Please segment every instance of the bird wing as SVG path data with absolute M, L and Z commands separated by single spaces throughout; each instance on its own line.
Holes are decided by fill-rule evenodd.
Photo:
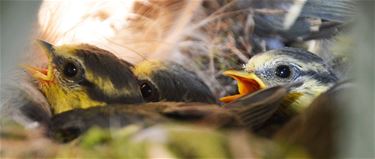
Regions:
M 282 101 L 288 94 L 288 88 L 284 86 L 274 86 L 276 87 L 271 87 L 267 89 L 264 89 L 244 97 L 231 103 L 224 105 L 224 107 L 231 110 L 235 112 L 246 127 L 254 130 L 262 126 L 267 120 L 271 118 L 274 114 L 281 106 Z

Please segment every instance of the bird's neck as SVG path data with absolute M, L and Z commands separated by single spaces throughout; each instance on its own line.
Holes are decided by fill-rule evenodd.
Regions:
M 326 84 L 324 85 L 320 84 L 316 84 L 312 85 L 308 83 L 305 83 L 300 87 L 292 91 L 291 90 L 291 94 L 299 94 L 299 96 L 294 98 L 294 100 L 291 104 L 291 107 L 298 112 L 300 112 L 306 108 L 313 102 L 315 98 L 329 89 L 333 84 Z

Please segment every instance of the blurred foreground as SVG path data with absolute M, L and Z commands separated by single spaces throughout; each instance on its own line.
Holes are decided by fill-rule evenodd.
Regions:
M 104 9 L 94 8 L 90 14 L 82 14 L 86 19 L 81 27 L 99 25 L 102 32 L 99 37 L 90 37 L 95 30 L 85 30 L 78 27 L 74 30 L 75 21 L 68 18 L 65 22 L 67 27 L 59 30 L 59 23 L 51 21 L 52 17 L 38 15 L 46 19 L 39 19 L 35 35 L 26 38 L 22 35 L 31 34 L 36 22 L 22 20 L 25 15 L 36 15 L 35 10 L 30 13 L 16 15 L 14 11 L 27 11 L 21 7 L 28 8 L 29 2 L 21 2 L 1 1 L 2 31 L 2 37 L 1 66 L 2 84 L 9 82 L 8 75 L 14 73 L 10 67 L 13 63 L 18 64 L 19 58 L 10 55 L 21 54 L 21 59 L 26 56 L 24 52 L 36 59 L 39 52 L 19 49 L 30 45 L 31 38 L 41 38 L 56 43 L 79 42 L 83 41 L 97 45 L 115 52 L 120 57 L 134 63 L 148 59 L 166 58 L 165 60 L 176 61 L 194 70 L 210 87 L 217 97 L 235 92 L 235 83 L 221 75 L 222 71 L 231 68 L 240 68 L 252 55 L 279 45 L 285 45 L 306 48 L 329 60 L 336 55 L 330 50 L 332 45 L 335 51 L 354 59 L 353 73 L 349 73 L 349 77 L 354 77 L 356 85 L 351 98 L 345 98 L 344 102 L 349 103 L 342 106 L 340 111 L 332 111 L 340 114 L 339 127 L 329 128 L 337 132 L 333 136 L 335 140 L 337 154 L 333 157 L 342 158 L 374 158 L 374 104 L 374 51 L 374 3 L 369 1 L 361 1 L 362 12 L 357 14 L 353 31 L 346 31 L 333 42 L 325 40 L 316 40 L 280 42 L 280 37 L 265 38 L 253 43 L 246 37 L 256 37 L 253 18 L 254 14 L 278 14 L 277 10 L 258 9 L 247 11 L 240 11 L 232 8 L 231 1 L 210 1 L 201 6 L 199 1 L 185 3 L 174 1 L 167 1 L 160 3 L 162 11 L 141 3 L 135 6 L 139 12 L 133 17 L 128 17 L 132 23 L 117 23 L 119 18 L 125 18 L 128 14 L 128 10 L 116 13 L 111 18 L 106 16 L 117 9 L 109 7 Z M 157 158 L 161 157 L 174 158 L 207 158 L 315 158 L 307 150 L 297 146 L 284 145 L 270 140 L 253 136 L 241 130 L 216 130 L 188 125 L 172 124 L 157 125 L 144 129 L 134 124 L 121 129 L 92 129 L 79 139 L 67 144 L 60 144 L 46 138 L 41 129 L 28 128 L 1 118 L 0 154 L 1 158 L 143 158 Z M 320 126 L 325 126 L 328 122 L 320 119 L 325 119 L 324 113 L 317 116 L 310 122 L 294 121 L 302 129 L 290 132 L 286 131 L 291 140 L 300 137 L 298 144 L 314 143 L 312 139 L 320 139 L 312 131 L 304 132 L 308 126 L 321 130 Z M 22 26 L 22 23 L 34 23 L 34 25 L 25 24 L 27 33 L 20 32 L 15 26 Z M 113 24 L 112 31 L 106 32 L 108 24 Z M 81 32 L 86 38 L 73 35 Z M 35 63 L 40 63 L 46 59 L 41 58 Z M 34 7 L 39 6 L 38 2 L 33 2 Z M 315 146 L 328 144 L 319 142 Z M 58 14 L 57 17 L 71 16 Z M 91 24 L 92 16 L 96 23 Z M 129 5 L 130 1 L 120 5 Z M 43 2 L 43 6 L 47 6 L 48 2 Z M 21 24 L 12 24 L 13 20 Z M 176 16 L 180 11 L 183 16 Z M 80 8 L 85 11 L 91 8 Z M 6 38 L 12 36 L 20 38 Z M 277 33 L 288 34 L 281 31 Z M 153 5 L 158 3 L 151 1 Z M 125 31 L 127 27 L 131 29 Z

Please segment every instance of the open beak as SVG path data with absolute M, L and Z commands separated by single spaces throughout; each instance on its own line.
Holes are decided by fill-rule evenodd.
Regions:
M 48 67 L 46 68 L 38 68 L 33 66 L 27 65 L 22 65 L 22 66 L 31 76 L 40 81 L 50 81 L 53 79 L 52 68 L 52 57 L 54 53 L 54 46 L 51 44 L 47 42 L 41 40 L 37 40 L 36 43 L 42 48 L 43 52 L 47 55 L 48 59 Z
M 250 73 L 242 71 L 228 70 L 229 71 L 225 71 L 223 75 L 228 76 L 236 80 L 237 82 L 238 90 L 239 94 L 228 96 L 227 96 L 220 98 L 220 101 L 226 103 L 228 103 L 254 92 L 259 90 L 265 88 L 266 86 L 262 80 L 253 73 Z

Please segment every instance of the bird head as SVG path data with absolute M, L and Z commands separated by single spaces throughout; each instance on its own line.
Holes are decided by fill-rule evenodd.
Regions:
M 135 74 L 139 80 L 140 84 L 140 88 L 145 101 L 152 102 L 163 101 L 186 102 L 195 102 L 212 103 L 216 103 L 217 101 L 207 85 L 194 73 L 184 68 L 183 66 L 176 63 L 165 61 L 160 61 L 152 60 L 154 61 L 147 60 L 136 65 L 133 70 Z
M 85 108 L 104 105 L 114 103 L 139 103 L 144 101 L 138 87 L 137 81 L 131 70 L 132 65 L 118 58 L 111 53 L 107 51 L 88 44 L 54 46 L 44 41 L 38 40 L 37 42 L 41 47 L 48 58 L 48 64 L 47 68 L 38 68 L 31 66 L 25 66 L 25 68 L 38 82 L 41 92 L 45 95 L 53 113 L 56 114 L 76 108 Z
M 246 95 L 261 89 L 272 86 L 297 83 L 301 83 L 290 88 L 290 93 L 294 95 L 293 103 L 299 108 L 309 105 L 312 100 L 321 93 L 325 91 L 330 87 L 338 80 L 336 76 L 320 57 L 303 49 L 291 48 L 282 48 L 284 49 L 273 50 L 255 55 L 248 62 L 244 67 L 244 70 L 240 71 L 230 70 L 224 72 L 224 75 L 234 78 L 237 82 L 238 90 L 239 94 L 224 97 L 220 99 L 223 102 L 231 102 Z

